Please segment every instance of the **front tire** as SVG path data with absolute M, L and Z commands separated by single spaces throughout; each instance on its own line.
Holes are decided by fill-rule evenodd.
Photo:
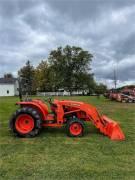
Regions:
M 37 110 L 34 109 L 30 107 L 24 107 L 22 108 L 17 110 L 13 115 L 10 121 L 10 128 L 15 135 L 22 137 L 33 137 L 37 135 L 40 131 L 42 127 L 42 121 L 40 116 Z
M 66 127 L 67 131 L 67 135 L 71 137 L 80 137 L 84 135 L 84 122 L 79 119 L 75 118 L 74 119 L 68 120 Z

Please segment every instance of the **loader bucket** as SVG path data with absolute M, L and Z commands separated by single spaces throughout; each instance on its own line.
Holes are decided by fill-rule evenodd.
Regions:
M 110 137 L 110 139 L 115 140 L 124 140 L 125 138 L 125 136 L 120 127 L 118 123 L 107 117 L 107 116 L 104 115 L 101 117 L 104 123 L 104 126 L 100 128 L 100 131 L 104 134 Z

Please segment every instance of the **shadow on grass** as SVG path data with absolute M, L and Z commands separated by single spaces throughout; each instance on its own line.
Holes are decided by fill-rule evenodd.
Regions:
M 39 135 L 37 136 L 43 137 L 47 135 L 48 136 L 50 135 L 52 137 L 59 137 L 59 136 L 63 137 L 67 137 L 67 130 L 65 126 L 61 127 L 63 128 L 55 128 L 47 127 L 43 128 Z M 90 124 L 86 124 L 88 125 L 85 125 L 84 130 L 84 135 L 85 137 L 90 136 L 93 134 L 94 136 L 94 134 L 97 135 L 101 135 L 101 134 L 97 128 Z

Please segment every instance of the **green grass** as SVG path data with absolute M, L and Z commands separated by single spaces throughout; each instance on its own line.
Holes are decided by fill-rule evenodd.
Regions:
M 100 134 L 96 128 L 92 124 L 86 125 L 86 131 L 84 137 L 80 138 L 70 138 L 66 136 L 65 129 L 44 129 L 39 136 L 30 139 L 22 138 L 17 138 L 12 135 L 8 127 L 9 117 L 16 108 L 14 105 L 18 99 L 14 97 L 0 98 L 0 180 L 6 179 L 19 180 L 31 180 L 50 179 L 55 180 L 59 179 L 64 180 L 101 179 L 108 179 L 106 180 L 115 179 L 126 179 L 130 180 L 135 179 L 135 104 L 123 104 L 109 101 L 103 98 L 98 99 L 95 97 L 78 97 L 63 97 L 69 99 L 78 100 L 91 103 L 97 107 L 100 112 L 104 113 L 113 119 L 117 120 L 120 124 L 126 136 L 126 141 L 112 141 L 107 137 Z

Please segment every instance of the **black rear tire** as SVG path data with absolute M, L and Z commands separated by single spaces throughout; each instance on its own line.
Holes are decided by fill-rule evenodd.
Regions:
M 14 135 L 21 137 L 34 137 L 39 134 L 40 131 L 42 127 L 42 120 L 39 113 L 38 112 L 38 111 L 30 107 L 24 107 L 22 108 L 17 110 L 12 116 L 9 122 L 9 124 L 10 128 Z M 17 118 L 21 115 L 28 115 L 32 118 L 34 122 L 34 126 L 32 130 L 31 131 L 27 133 L 23 133 L 17 130 L 16 126 L 16 122 Z

